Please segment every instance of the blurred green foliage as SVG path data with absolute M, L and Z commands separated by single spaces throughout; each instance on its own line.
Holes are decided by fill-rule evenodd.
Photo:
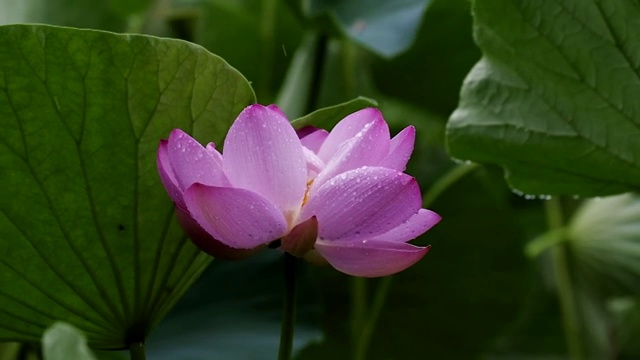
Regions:
M 617 35 L 624 23 L 630 40 L 640 36 L 640 31 L 629 19 L 638 9 L 623 0 L 602 0 L 581 8 L 580 0 L 548 1 L 539 7 L 520 0 L 405 0 L 381 4 L 372 0 L 143 0 L 139 1 L 37 0 L 19 1 L 0 0 L 0 24 L 30 22 L 170 37 L 194 42 L 225 59 L 249 81 L 259 103 L 278 103 L 292 120 L 321 109 L 298 122 L 330 127 L 345 112 L 374 104 L 358 95 L 376 100 L 395 134 L 409 124 L 418 129 L 415 151 L 407 172 L 415 176 L 426 194 L 442 189 L 439 182 L 462 165 L 452 162 L 444 147 L 447 141 L 455 157 L 517 167 L 533 158 L 537 164 L 574 169 L 581 177 L 576 181 L 545 175 L 530 166 L 518 174 L 522 185 L 548 195 L 556 189 L 576 189 L 575 193 L 601 194 L 637 188 L 635 167 L 614 166 L 585 149 L 572 148 L 573 138 L 555 137 L 536 95 L 555 94 L 547 103 L 562 103 L 577 110 L 571 116 L 596 143 L 615 130 L 627 135 L 607 140 L 605 149 L 640 159 L 632 150 L 634 129 L 626 133 L 608 116 L 598 116 L 583 110 L 593 106 L 606 113 L 619 106 L 632 125 L 640 122 L 626 101 L 635 91 L 601 106 L 577 95 L 589 92 L 619 94 L 613 84 L 592 81 L 587 73 L 558 85 L 554 76 L 576 64 L 587 67 L 594 58 L 598 74 L 612 73 L 612 65 L 627 73 L 628 89 L 637 87 L 637 46 Z M 640 244 L 636 196 L 616 206 L 564 197 L 559 199 L 561 220 L 557 229 L 549 232 L 548 201 L 514 194 L 503 178 L 503 169 L 488 166 L 477 168 L 446 187 L 429 207 L 443 216 L 442 223 L 414 242 L 434 245 L 428 256 L 415 266 L 393 278 L 371 339 L 367 359 L 637 359 L 640 351 L 635 340 L 640 333 L 640 315 L 637 255 Z M 275 357 L 280 310 L 281 274 L 275 251 L 241 264 L 215 261 L 149 338 L 151 358 L 207 359 L 212 357 L 270 359 Z M 353 279 L 328 268 L 305 267 L 296 347 L 298 359 L 352 359 L 362 329 L 354 323 L 355 313 L 369 316 L 383 279 L 368 280 L 357 286 Z M 0 360 L 39 358 L 37 344 L 0 344 Z M 197 135 L 200 141 L 220 141 L 235 110 L 226 109 L 219 123 L 201 128 Z M 514 136 L 482 125 L 522 121 Z M 483 55 L 463 87 L 463 99 L 449 126 L 449 137 L 445 139 L 446 120 L 459 104 L 459 93 L 465 77 Z M 586 56 L 580 48 L 597 41 L 608 49 L 605 56 L 592 47 L 594 56 Z M 36 326 L 29 327 L 32 341 L 48 319 L 53 321 L 58 314 L 43 316 Z M 3 291 L 12 294 L 25 285 L 14 279 L 3 284 Z M 7 93 L 7 62 L 0 62 L 0 87 Z M 14 304 L 0 303 L 0 313 L 25 314 Z M 224 94 L 225 87 L 213 83 L 200 86 L 201 93 L 217 90 Z M 625 187 L 605 188 L 600 182 L 620 178 Z M 540 131 L 542 140 L 531 141 L 527 126 Z M 181 125 L 170 115 L 162 122 L 168 128 Z M 593 24 L 603 37 L 594 36 L 581 22 Z M 241 106 L 238 99 L 227 100 L 215 106 Z M 610 64 L 610 57 L 631 59 L 627 64 Z M 176 43 L 158 40 L 158 46 L 175 50 Z M 532 86 L 523 86 L 514 72 L 531 81 Z M 14 140 L 9 129 L 2 138 L 4 145 Z M 472 8 L 475 16 L 475 34 L 482 51 L 474 44 Z M 573 299 L 559 301 L 557 295 L 569 292 Z M 569 33 L 578 35 L 565 43 L 558 41 Z M 152 197 L 170 204 L 160 191 Z M 353 302 L 358 290 L 365 303 Z M 535 249 L 534 256 L 526 257 L 524 249 Z M 152 148 L 157 138 L 140 145 Z M 54 30 L 85 37 L 70 30 Z M 252 101 L 249 92 L 242 101 Z M 138 60 L 143 64 L 159 59 Z

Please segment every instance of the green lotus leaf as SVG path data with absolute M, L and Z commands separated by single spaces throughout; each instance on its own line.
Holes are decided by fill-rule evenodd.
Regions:
M 46 26 L 14 25 L 0 28 L 0 220 L 0 340 L 37 342 L 45 329 L 56 321 L 68 322 L 84 332 L 93 348 L 119 349 L 142 340 L 175 303 L 211 260 L 189 242 L 173 218 L 173 206 L 159 180 L 155 159 L 159 139 L 166 138 L 172 128 L 182 128 L 203 142 L 220 142 L 236 115 L 256 97 L 245 78 L 220 58 L 197 46 L 184 41 Z

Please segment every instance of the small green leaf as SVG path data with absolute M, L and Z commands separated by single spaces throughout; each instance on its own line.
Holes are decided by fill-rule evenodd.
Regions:
M 640 15 L 640 8 L 633 2 L 621 0 L 604 0 L 585 3 L 579 0 L 542 2 L 533 6 L 531 2 L 522 0 L 486 0 L 474 2 L 475 36 L 485 55 L 465 80 L 458 109 L 453 114 L 448 125 L 448 146 L 451 155 L 456 158 L 502 165 L 512 186 L 522 192 L 535 194 L 604 195 L 636 190 L 640 187 L 640 125 L 640 54 L 636 45 L 640 40 L 640 29 L 635 21 Z
M 44 332 L 42 339 L 43 351 L 43 356 L 44 360 L 96 360 L 96 358 L 89 349 L 86 338 L 81 331 L 69 324 L 61 322 L 56 322 Z
M 365 97 L 359 97 L 350 101 L 340 104 L 320 109 L 313 112 L 305 116 L 299 118 L 292 121 L 292 124 L 297 130 L 306 126 L 314 126 L 327 129 L 331 129 L 334 125 L 348 115 L 352 113 L 367 107 L 377 107 L 378 105 L 376 101 Z
M 186 239 L 173 216 L 173 205 L 160 182 L 156 167 L 156 153 L 160 138 L 166 138 L 174 127 L 192 133 L 200 142 L 221 141 L 233 120 L 246 105 L 255 101 L 253 91 L 244 77 L 220 58 L 195 45 L 183 41 L 45 26 L 0 26 L 0 229 L 0 340 L 37 342 L 44 329 L 57 320 L 68 322 L 84 332 L 92 346 L 107 349 L 126 348 L 129 343 L 143 340 L 211 261 Z

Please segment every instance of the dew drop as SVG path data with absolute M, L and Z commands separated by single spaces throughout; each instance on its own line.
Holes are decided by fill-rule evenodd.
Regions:
M 525 194 L 524 192 L 518 189 L 514 188 L 513 187 L 511 191 L 515 194 L 519 196 L 524 196 Z

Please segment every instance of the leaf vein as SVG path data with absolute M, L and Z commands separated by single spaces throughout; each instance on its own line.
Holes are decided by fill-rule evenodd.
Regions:
M 22 230 L 10 216 L 3 210 L 2 212 L 5 217 L 30 245 L 47 266 L 51 269 L 54 274 L 83 300 L 88 305 L 108 324 L 110 323 L 110 317 L 101 310 L 91 299 L 91 297 L 85 294 L 77 287 L 66 279 L 58 269 L 52 263 L 26 234 Z M 2 261 L 4 265 L 20 276 L 24 277 L 21 273 L 7 264 L 6 262 Z M 34 285 L 40 292 L 48 296 L 42 289 Z M 73 309 L 65 304 L 64 307 L 70 310 Z M 61 232 L 65 235 L 61 228 Z M 62 303 L 57 302 L 62 306 Z
M 93 275 L 92 278 L 103 295 L 103 299 L 109 306 L 122 324 L 127 314 L 128 304 L 123 287 L 122 277 L 116 266 L 113 254 L 108 245 L 101 225 L 98 219 L 97 211 L 93 195 L 92 187 L 88 177 L 84 155 L 81 147 L 84 139 L 84 126 L 83 131 L 80 136 L 80 142 L 76 144 L 76 149 L 79 160 L 83 180 L 85 184 L 85 188 L 88 204 L 90 208 L 91 217 L 94 224 L 98 239 L 104 251 L 116 281 L 116 286 L 122 303 L 124 314 L 122 314 L 111 297 L 107 296 L 107 292 Z M 86 95 L 83 100 L 82 119 L 86 119 Z M 84 89 L 83 93 L 86 94 L 86 88 L 86 84 L 83 78 L 83 83 Z M 80 258 L 80 253 L 75 254 Z
M 534 29 L 550 43 L 554 45 L 558 53 L 574 71 L 579 77 L 581 83 L 593 93 L 596 95 L 628 121 L 640 132 L 640 124 L 637 124 L 630 115 L 624 112 L 622 108 L 613 103 L 610 99 L 599 91 L 597 87 L 587 82 L 584 75 L 575 64 L 567 55 L 560 44 L 556 42 L 545 32 L 540 29 L 534 24 L 523 14 L 521 9 L 518 8 L 522 18 L 526 23 Z M 520 57 L 523 61 L 527 61 L 529 59 Z M 521 78 L 526 79 L 520 74 L 519 74 Z M 626 160 L 631 164 L 633 164 L 633 162 Z M 566 12 L 572 16 L 571 12 Z

